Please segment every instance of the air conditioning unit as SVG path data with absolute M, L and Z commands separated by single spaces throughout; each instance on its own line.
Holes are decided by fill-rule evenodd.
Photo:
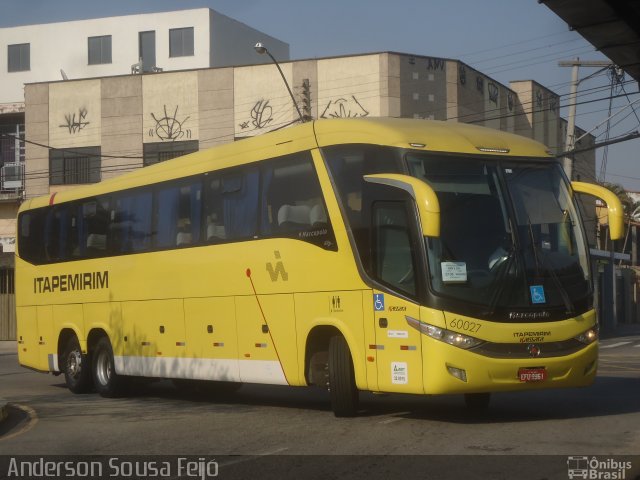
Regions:
M 23 179 L 24 165 L 21 163 L 15 163 L 11 164 L 5 164 L 2 168 L 2 190 L 15 190 L 23 188 Z

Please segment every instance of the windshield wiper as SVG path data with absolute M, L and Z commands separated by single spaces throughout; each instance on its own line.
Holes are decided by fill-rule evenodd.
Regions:
M 499 268 L 502 269 L 495 280 L 492 284 L 496 286 L 490 302 L 488 311 L 484 313 L 488 316 L 492 316 L 495 312 L 496 307 L 499 300 L 503 295 L 507 288 L 512 286 L 512 282 L 503 282 L 512 265 L 516 256 L 516 249 L 513 244 L 507 253 L 507 257 Z

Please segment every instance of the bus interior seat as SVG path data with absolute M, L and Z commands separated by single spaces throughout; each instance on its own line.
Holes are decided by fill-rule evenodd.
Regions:
M 278 211 L 278 226 L 286 230 L 289 229 L 295 229 L 308 228 L 310 225 L 310 208 L 306 205 L 291 205 L 285 204 L 280 207 Z
M 317 204 L 311 208 L 309 218 L 310 223 L 313 228 L 322 228 L 327 226 L 327 215 L 325 210 L 322 204 Z
M 102 234 L 92 234 L 87 235 L 86 246 L 89 251 L 94 250 L 102 251 L 106 250 L 106 235 Z
M 183 246 L 190 245 L 192 242 L 192 234 L 189 232 L 178 232 L 177 235 L 176 242 L 176 246 L 181 247 L 179 246 Z
M 222 240 L 226 238 L 226 234 L 224 225 L 219 225 L 215 223 L 209 223 L 207 227 L 207 241 Z

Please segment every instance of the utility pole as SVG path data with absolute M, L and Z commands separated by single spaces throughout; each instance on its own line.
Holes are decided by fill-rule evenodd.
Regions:
M 567 132 L 565 150 L 567 152 L 573 151 L 575 147 L 575 122 L 578 86 L 580 82 L 589 78 L 605 69 L 612 67 L 614 64 L 609 61 L 585 61 L 578 58 L 574 60 L 559 61 L 558 64 L 561 67 L 572 67 L 572 77 L 569 98 L 569 108 L 567 122 Z M 569 154 L 563 158 L 563 166 L 567 176 L 571 181 L 573 178 L 573 156 Z M 578 79 L 579 69 L 581 67 L 601 67 L 598 71 L 581 80 Z

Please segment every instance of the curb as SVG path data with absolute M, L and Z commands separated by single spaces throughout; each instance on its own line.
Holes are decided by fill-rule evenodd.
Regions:
M 7 409 L 8 402 L 0 397 L 0 423 L 7 418 L 8 414 Z

